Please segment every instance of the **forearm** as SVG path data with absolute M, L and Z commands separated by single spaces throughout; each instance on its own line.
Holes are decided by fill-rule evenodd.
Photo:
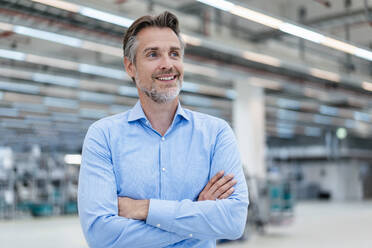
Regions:
M 246 200 L 232 199 L 228 199 L 212 201 L 208 201 L 194 202 L 190 200 L 176 201 L 156 200 L 152 199 L 150 202 L 149 214 L 147 218 L 146 223 L 163 230 L 173 232 L 182 236 L 186 236 L 202 240 L 217 239 L 235 239 L 239 238 L 244 230 L 246 219 L 248 203 Z
M 164 247 L 178 242 L 188 238 L 186 237 L 182 237 L 176 234 L 148 225 L 143 221 L 128 219 L 119 216 L 111 215 L 100 216 L 81 217 L 81 221 L 84 233 L 90 248 L 119 248 L 126 247 Z

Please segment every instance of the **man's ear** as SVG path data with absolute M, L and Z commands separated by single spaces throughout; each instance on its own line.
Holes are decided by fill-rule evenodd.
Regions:
M 124 63 L 125 69 L 128 74 L 131 78 L 134 78 L 136 73 L 135 69 L 135 65 L 126 57 L 124 57 Z

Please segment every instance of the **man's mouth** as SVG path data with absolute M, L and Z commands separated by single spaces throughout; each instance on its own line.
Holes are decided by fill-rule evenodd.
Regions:
M 164 75 L 156 77 L 154 77 L 158 80 L 167 82 L 165 81 L 172 81 L 176 79 L 177 77 L 177 75 Z

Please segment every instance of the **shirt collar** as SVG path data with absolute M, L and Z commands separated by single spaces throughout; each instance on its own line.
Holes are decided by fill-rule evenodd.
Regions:
M 130 111 L 128 118 L 128 122 L 130 122 L 142 119 L 147 119 L 145 115 L 141 105 L 140 100 L 138 100 L 136 104 L 134 106 Z M 179 116 L 178 115 L 189 121 L 190 119 L 188 115 L 184 110 L 181 105 L 179 101 L 178 104 L 177 110 L 175 114 L 175 117 Z
M 147 119 L 143 111 L 140 101 L 138 100 L 136 104 L 134 106 L 130 111 L 128 118 L 128 122 L 135 121 L 141 119 Z

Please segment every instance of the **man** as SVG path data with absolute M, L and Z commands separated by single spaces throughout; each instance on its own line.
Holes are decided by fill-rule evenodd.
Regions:
M 226 122 L 220 119 L 181 108 L 178 98 L 183 78 L 183 60 L 184 44 L 180 36 L 177 17 L 168 12 L 155 17 L 145 16 L 136 20 L 127 31 L 124 40 L 124 61 L 125 69 L 135 83 L 138 90 L 139 102 L 129 111 L 97 121 L 89 128 L 84 142 L 79 182 L 79 213 L 84 234 L 90 247 L 130 247 L 216 247 L 216 239 L 235 239 L 241 236 L 245 226 L 248 202 L 248 193 L 233 132 Z

